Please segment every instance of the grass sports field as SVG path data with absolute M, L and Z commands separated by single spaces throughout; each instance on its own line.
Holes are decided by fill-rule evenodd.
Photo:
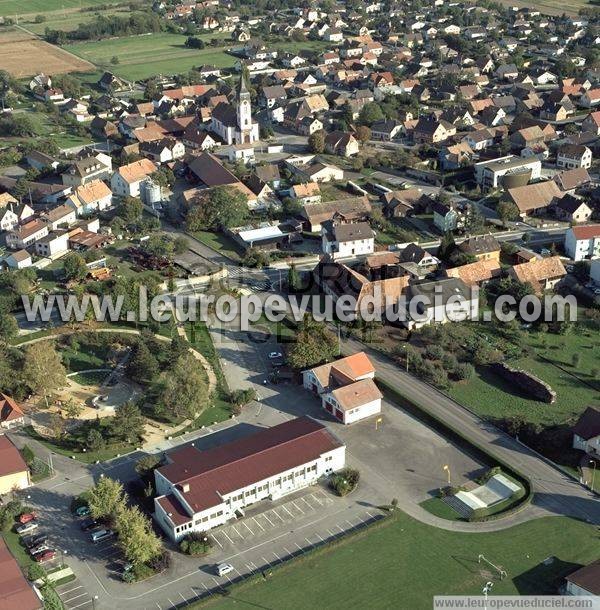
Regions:
M 50 12 L 60 10 L 75 10 L 99 5 L 123 3 L 123 0 L 0 0 L 0 16 L 6 16 L 13 17 L 17 15 L 26 15 Z
M 190 49 L 184 46 L 186 36 L 166 33 L 136 36 L 66 45 L 65 49 L 86 60 L 100 67 L 107 69 L 124 78 L 131 80 L 143 79 L 160 74 L 177 74 L 203 64 L 211 64 L 220 67 L 232 67 L 236 58 L 225 53 L 223 48 L 207 48 L 200 50 Z M 118 65 L 112 65 L 111 60 L 115 55 L 119 60 Z
M 494 583 L 493 594 L 550 594 L 556 592 L 555 583 L 567 574 L 597 558 L 598 532 L 594 527 L 568 518 L 551 517 L 539 519 L 498 532 L 479 534 L 453 532 L 429 527 L 400 512 L 389 525 L 364 532 L 338 546 L 292 562 L 282 569 L 274 571 L 271 579 L 232 589 L 225 599 L 210 606 L 223 610 L 238 608 L 293 608 L 300 610 L 321 607 L 346 609 L 399 607 L 419 610 L 432 608 L 432 597 L 437 594 L 455 595 L 466 594 L 481 595 L 482 588 L 489 579 Z M 477 562 L 479 553 L 507 572 L 507 578 L 500 580 L 492 567 Z M 553 555 L 555 561 L 546 566 L 542 562 Z

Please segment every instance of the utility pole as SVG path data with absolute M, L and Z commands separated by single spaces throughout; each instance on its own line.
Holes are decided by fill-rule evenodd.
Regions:
M 592 492 L 594 492 L 595 473 L 596 467 L 596 461 L 594 460 L 590 460 L 589 463 L 593 465 L 592 471 L 592 475 L 591 488 Z

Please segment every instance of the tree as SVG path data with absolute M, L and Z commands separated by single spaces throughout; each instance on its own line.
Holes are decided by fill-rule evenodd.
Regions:
M 149 520 L 143 515 L 138 507 L 124 507 L 118 512 L 115 527 L 119 539 L 118 543 L 124 554 L 129 561 L 135 565 L 140 565 L 148 562 L 161 554 L 162 548 L 161 542 L 153 531 Z
M 208 399 L 208 385 L 198 361 L 188 352 L 179 357 L 170 368 L 161 374 L 153 390 L 155 397 L 155 408 L 158 414 L 169 419 L 194 418 L 206 408 Z
M 241 191 L 229 186 L 219 186 L 210 190 L 210 194 L 202 204 L 192 209 L 197 211 L 192 215 L 188 214 L 187 225 L 189 230 L 196 231 L 205 229 L 214 230 L 233 227 L 243 225 L 248 216 L 247 197 Z
M 151 352 L 145 342 L 140 340 L 135 347 L 134 353 L 128 365 L 128 374 L 134 381 L 141 382 L 152 382 L 159 372 L 159 367 L 158 362 L 155 357 Z
M 118 65 L 120 62 L 119 57 L 115 55 L 115 56 L 112 57 L 111 60 L 110 59 L 112 65 Z
M 118 210 L 118 215 L 124 220 L 126 224 L 132 224 L 140 220 L 143 213 L 143 206 L 140 199 L 132 197 L 125 197 L 121 203 Z
M 67 418 L 72 419 L 76 419 L 82 414 L 83 410 L 83 406 L 79 403 L 75 402 L 73 399 L 69 399 L 63 407 L 63 410 Z
M 310 148 L 313 153 L 318 154 L 323 153 L 325 149 L 325 135 L 326 135 L 324 130 L 318 130 L 309 136 L 308 140 L 308 144 Z
M 78 281 L 84 279 L 88 272 L 87 266 L 84 258 L 75 252 L 71 252 L 64 257 L 63 262 L 63 269 L 66 279 L 70 281 Z
M 140 410 L 133 402 L 126 402 L 117 409 L 115 415 L 110 422 L 110 427 L 111 435 L 119 441 L 131 443 L 140 441 L 143 437 L 145 429 L 145 422 Z
M 365 125 L 360 125 L 356 127 L 354 135 L 359 142 L 363 143 L 371 139 L 371 129 Z
M 32 391 L 43 396 L 48 407 L 48 397 L 52 392 L 66 385 L 66 372 L 59 355 L 56 350 L 53 342 L 49 341 L 43 341 L 26 347 L 24 355 L 23 376 Z
M 301 288 L 301 283 L 300 276 L 296 267 L 293 263 L 288 270 L 288 288 L 289 292 L 298 292 Z
M 499 217 L 504 224 L 508 221 L 517 221 L 520 217 L 520 213 L 518 208 L 514 202 L 510 201 L 500 201 L 497 205 L 496 209 Z
M 122 484 L 118 481 L 107 476 L 101 475 L 97 482 L 88 492 L 88 503 L 93 519 L 105 519 L 114 520 L 125 508 L 125 496 Z
M 374 102 L 370 102 L 365 104 L 361 110 L 359 116 L 359 122 L 364 125 L 370 126 L 374 123 L 382 120 L 385 118 L 381 108 L 378 103 Z
M 143 457 L 137 461 L 135 467 L 135 471 L 142 477 L 148 477 L 152 472 L 162 461 L 160 457 L 156 455 L 149 454 Z
M 13 315 L 7 314 L 0 314 L 0 340 L 7 342 L 14 338 L 18 335 L 19 327 L 16 319 Z
M 297 335 L 296 340 L 288 353 L 288 359 L 291 366 L 297 369 L 305 369 L 324 361 L 329 361 L 338 355 L 338 342 L 337 338 L 322 322 L 318 322 L 305 318 Z
M 485 219 L 483 215 L 477 206 L 473 203 L 469 203 L 467 207 L 466 215 L 465 220 L 465 228 L 468 233 L 474 233 L 481 232 L 485 225 Z
M 97 451 L 103 448 L 105 444 L 105 441 L 100 431 L 95 428 L 91 428 L 86 437 L 86 448 L 92 451 Z
M 203 40 L 199 38 L 192 36 L 191 36 L 186 39 L 185 44 L 186 47 L 194 49 L 203 49 L 205 48 L 205 44 Z

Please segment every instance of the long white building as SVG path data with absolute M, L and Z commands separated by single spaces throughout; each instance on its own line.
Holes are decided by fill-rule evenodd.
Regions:
M 568 229 L 565 234 L 565 251 L 568 256 L 575 261 L 594 259 L 600 258 L 600 224 L 574 226 Z
M 239 510 L 262 500 L 279 498 L 289 493 L 316 483 L 319 478 L 345 467 L 345 445 L 325 427 L 309 417 L 300 417 L 258 432 L 245 438 L 204 451 L 188 446 L 170 452 L 167 456 L 168 463 L 155 470 L 155 485 L 158 495 L 155 499 L 155 519 L 174 542 L 194 531 L 204 532 L 220 525 L 235 517 Z

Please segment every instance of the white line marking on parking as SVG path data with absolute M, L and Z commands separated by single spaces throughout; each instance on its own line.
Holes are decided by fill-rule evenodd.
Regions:
M 302 509 L 298 507 L 294 501 L 292 501 L 291 504 L 293 504 L 296 509 L 300 511 L 303 515 L 305 514 L 303 510 L 302 512 Z
M 296 543 L 294 543 L 303 554 L 304 552 L 304 550 Z
M 320 506 L 323 506 L 323 502 L 314 494 L 311 494 L 311 495 Z
M 217 578 L 212 577 L 213 580 L 218 587 L 221 587 L 221 584 L 219 583 L 220 582 L 215 579 Z
M 159 609 L 160 610 L 162 610 L 161 606 L 157 603 L 159 602 L 155 602 L 157 606 Z
M 283 547 L 288 556 L 290 556 L 293 554 L 285 547 Z
M 331 536 L 333 536 L 335 539 L 337 536 L 337 534 L 328 529 L 327 530 Z
M 196 599 L 200 597 L 200 593 L 198 593 L 192 588 L 190 588 L 190 589 L 194 595 L 194 598 L 192 599 Z
M 285 505 L 282 505 L 281 508 L 285 510 L 293 519 L 294 517 L 294 515 L 289 511 Z
M 274 525 L 272 521 L 268 518 L 266 514 L 263 514 L 263 515 L 271 525 L 273 528 L 274 526 Z
M 273 509 L 272 511 L 275 516 L 283 523 L 285 523 L 286 522 L 284 518 L 275 510 Z M 284 508 L 283 506 L 282 508 Z M 293 515 L 292 516 L 293 518 Z
M 353 525 L 350 521 L 346 520 L 346 524 L 347 522 L 350 526 L 352 530 L 353 529 L 357 528 L 357 526 Z
M 221 533 L 228 539 L 231 544 L 234 544 L 233 540 L 231 539 L 225 531 L 221 531 L 220 533 Z
M 181 598 L 182 598 L 186 605 L 189 605 L 189 601 L 180 593 L 179 594 Z
M 301 500 L 305 502 L 310 509 L 311 510 L 315 510 L 313 506 L 307 501 L 305 497 L 302 497 Z
M 254 522 L 258 525 L 263 532 L 266 531 L 262 526 L 256 519 L 256 518 L 252 517 L 254 518 L 252 518 Z
M 69 598 L 70 599 L 62 600 L 66 603 L 71 602 L 81 597 L 85 597 L 87 594 L 88 593 L 84 591 L 84 592 L 80 594 Z
M 220 548 L 223 548 L 223 545 L 221 544 L 216 536 L 216 535 L 213 534 L 213 538 L 217 544 L 218 544 Z
M 61 590 L 60 595 L 65 595 L 69 593 L 78 589 L 80 589 L 84 587 L 80 585 L 72 589 L 70 589 L 66 591 L 62 591 Z
M 263 557 L 261 557 L 262 560 L 270 567 L 271 567 L 271 563 L 266 559 Z
M 324 542 L 324 539 L 317 533 L 314 534 L 319 538 L 321 542 Z
M 272 552 L 278 560 L 279 561 L 281 561 L 281 559 L 274 551 Z
M 87 605 L 92 603 L 92 599 L 91 598 L 86 601 L 76 606 L 70 606 L 70 610 L 75 610 L 75 608 L 81 608 L 81 606 L 87 606 Z
M 167 600 L 169 603 L 171 607 L 172 608 L 176 608 L 175 604 L 168 598 L 167 599 Z
M 254 533 L 248 526 L 244 521 L 243 524 L 250 533 L 252 535 L 254 535 Z
M 345 530 L 338 525 L 335 526 L 340 530 L 340 531 L 343 535 L 345 532 Z
M 366 511 L 366 514 L 369 515 L 370 518 L 373 519 L 375 518 L 374 515 L 373 515 L 368 511 Z
M 206 585 L 206 584 L 202 582 L 203 583 L 201 583 L 203 587 L 204 587 L 206 591 L 210 591 Z
M 312 548 L 314 545 L 309 539 L 305 537 L 305 539 Z
M 231 527 L 242 540 L 244 539 L 244 535 L 243 537 L 234 525 L 231 526 Z

